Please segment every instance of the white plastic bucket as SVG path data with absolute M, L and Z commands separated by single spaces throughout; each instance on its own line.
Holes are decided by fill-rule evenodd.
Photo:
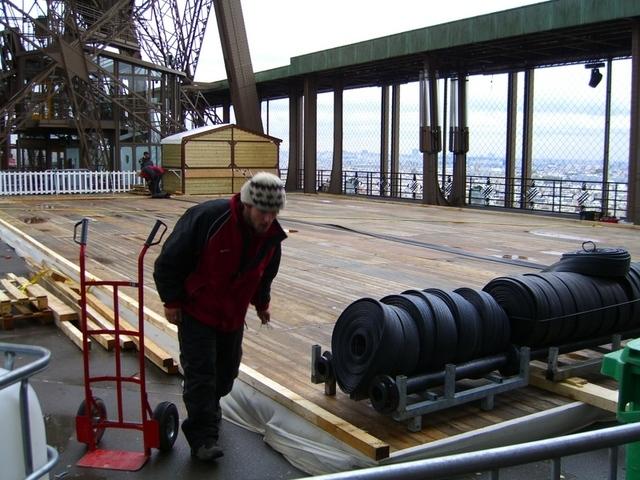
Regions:
M 20 381 L 0 390 L 0 423 L 2 427 L 0 431 L 0 477 L 4 480 L 24 480 L 27 476 L 25 469 L 20 403 Z M 29 384 L 28 389 L 29 421 L 32 451 L 33 467 L 34 471 L 43 466 L 47 463 L 47 456 L 46 435 L 43 414 L 36 393 Z M 0 378 L 9 371 L 0 368 Z M 40 479 L 49 479 L 49 475 L 45 474 Z

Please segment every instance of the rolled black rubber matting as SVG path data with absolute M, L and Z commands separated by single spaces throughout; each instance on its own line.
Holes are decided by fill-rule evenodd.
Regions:
M 402 340 L 399 346 L 402 352 L 397 357 L 397 362 L 392 371 L 406 375 L 410 375 L 415 373 L 418 361 L 420 345 L 419 344 L 419 337 L 417 325 L 409 313 L 403 307 L 394 305 L 388 305 L 397 316 L 402 330 Z
M 434 337 L 435 341 L 431 361 L 426 371 L 434 371 L 443 368 L 445 364 L 453 361 L 454 356 L 457 343 L 457 332 L 455 322 L 451 313 L 444 302 L 434 295 L 418 290 L 408 290 L 403 293 L 415 296 L 422 299 L 427 307 L 430 309 L 434 327 Z
M 575 300 L 571 292 L 565 283 L 555 276 L 555 272 L 541 272 L 534 274 L 525 274 L 525 275 L 539 278 L 540 280 L 548 283 L 554 290 L 557 294 L 560 308 L 551 308 L 553 317 L 550 321 L 555 322 L 559 322 L 560 326 L 555 338 L 552 339 L 548 344 L 553 345 L 568 341 L 575 336 L 576 325 L 577 321 L 576 317 L 577 307 Z
M 490 294 L 485 291 L 464 287 L 455 290 L 455 292 L 464 298 L 473 306 L 480 316 L 481 322 L 481 335 L 482 341 L 475 358 L 501 353 L 505 351 L 508 347 L 511 341 L 511 328 L 509 319 L 506 312 Z
M 630 265 L 630 269 L 627 275 L 621 282 L 622 285 L 625 290 L 631 309 L 630 317 L 625 324 L 627 328 L 631 328 L 640 325 L 640 263 L 632 262 Z
M 546 297 L 549 310 L 546 318 L 538 321 L 547 323 L 547 333 L 540 345 L 556 345 L 570 338 L 571 325 L 567 326 L 568 319 L 575 320 L 573 316 L 565 319 L 565 314 L 570 314 L 575 313 L 575 304 L 571 295 L 565 284 L 551 275 L 552 272 L 542 272 L 538 274 L 524 274 L 528 281 L 532 281 L 538 285 Z
M 402 307 L 410 314 L 417 328 L 419 349 L 416 371 L 421 372 L 428 371 L 430 367 L 434 353 L 435 343 L 435 321 L 431 309 L 424 299 L 420 296 L 412 295 L 408 291 L 398 295 L 390 295 L 381 299 L 381 302 Z
M 491 295 L 506 312 L 510 322 L 512 342 L 518 345 L 536 346 L 541 344 L 548 334 L 548 324 L 537 320 L 548 318 L 549 307 L 547 300 L 542 291 L 535 283 L 522 276 L 515 277 L 499 277 L 489 282 L 482 290 Z
M 627 297 L 621 285 L 621 279 L 617 279 L 602 277 L 589 277 L 596 290 L 600 296 L 602 308 L 602 322 L 599 329 L 594 335 L 599 335 L 612 334 L 625 328 L 623 324 L 629 315 L 630 307 L 627 303 Z
M 548 339 L 552 337 L 554 330 L 559 331 L 556 325 L 549 321 L 552 316 L 552 303 L 558 304 L 557 295 L 547 283 L 538 281 L 539 279 L 519 274 L 518 279 L 524 283 L 530 291 L 532 296 L 535 300 L 536 306 L 536 323 L 531 345 L 543 345 Z
M 452 314 L 456 325 L 457 335 L 457 340 L 456 353 L 453 361 L 458 364 L 468 361 L 479 356 L 483 341 L 481 327 L 481 319 L 479 314 L 472 304 L 459 294 L 452 291 L 446 291 L 435 288 L 429 288 L 424 291 L 435 295 L 444 301 Z
M 337 320 L 332 333 L 332 347 L 333 365 L 338 385 L 346 393 L 367 393 L 370 381 L 377 375 L 383 373 L 395 375 L 395 367 L 402 362 L 398 359 L 403 353 L 403 344 L 404 336 L 400 320 L 391 307 L 371 298 L 362 298 L 349 305 L 342 313 Z
M 578 273 L 593 276 L 623 278 L 627 273 L 630 266 L 630 255 L 627 250 L 620 248 L 598 248 L 594 242 L 589 241 L 582 244 L 582 249 L 576 251 L 563 254 L 560 260 L 547 268 L 543 271 L 550 271 Z
M 600 297 L 592 282 L 587 282 L 588 277 L 578 273 L 566 272 L 554 272 L 555 276 L 561 280 L 566 284 L 575 300 L 577 309 L 576 314 L 576 323 L 575 336 L 569 340 L 574 341 L 592 337 L 600 328 L 602 321 L 602 315 Z

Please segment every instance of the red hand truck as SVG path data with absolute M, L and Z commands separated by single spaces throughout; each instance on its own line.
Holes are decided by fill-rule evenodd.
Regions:
M 160 242 L 167 228 L 163 221 L 157 220 L 138 257 L 138 282 L 126 281 L 91 281 L 86 279 L 85 253 L 87 242 L 89 220 L 85 218 L 74 226 L 74 241 L 80 245 L 79 265 L 80 269 L 82 350 L 83 356 L 85 398 L 79 407 L 76 417 L 76 435 L 78 441 L 87 445 L 89 451 L 77 462 L 78 466 L 116 470 L 137 471 L 144 465 L 150 456 L 151 448 L 167 451 L 171 450 L 178 435 L 179 414 L 176 406 L 170 402 L 161 402 L 152 412 L 148 401 L 145 382 L 144 311 L 143 259 L 148 248 Z M 94 286 L 107 286 L 113 288 L 113 329 L 89 329 L 87 325 L 87 288 Z M 98 334 L 109 334 L 115 336 L 115 375 L 91 376 L 89 361 L 89 336 Z M 98 449 L 98 447 L 106 428 L 132 429 L 143 431 L 143 452 Z M 138 296 L 138 331 L 122 329 L 120 325 L 118 288 L 127 287 L 137 288 Z M 138 351 L 139 372 L 137 376 L 123 376 L 122 372 L 120 338 L 123 334 L 138 339 Z M 141 407 L 140 412 L 141 422 L 124 420 L 122 387 L 126 382 L 139 385 Z M 93 395 L 91 386 L 99 382 L 115 382 L 117 406 L 117 415 L 115 420 L 107 420 L 107 410 L 103 400 Z M 163 228 L 158 240 L 154 241 L 158 231 Z

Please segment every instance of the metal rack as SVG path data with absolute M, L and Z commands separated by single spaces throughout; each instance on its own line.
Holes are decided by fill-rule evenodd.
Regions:
M 448 364 L 443 371 L 424 375 L 426 388 L 416 391 L 415 386 L 421 382 L 414 382 L 413 388 L 407 388 L 412 379 L 404 375 L 398 375 L 385 386 L 393 391 L 393 408 L 389 413 L 394 420 L 407 423 L 407 428 L 411 431 L 420 431 L 422 427 L 422 416 L 431 413 L 480 399 L 482 410 L 489 410 L 493 408 L 495 395 L 528 385 L 530 353 L 528 346 L 515 350 L 518 372 L 512 375 L 498 373 L 491 368 L 478 375 L 485 380 L 485 384 L 465 389 L 460 389 L 455 377 L 464 369 L 482 369 L 482 364 L 494 366 L 507 364 L 508 354 L 496 355 L 488 359 L 479 359 L 463 365 Z M 312 345 L 312 368 L 311 381 L 316 384 L 325 383 L 325 395 L 335 395 L 336 378 L 331 364 L 332 360 L 331 352 L 325 351 L 322 355 L 320 345 Z
M 570 378 L 599 373 L 602 361 L 602 355 L 618 350 L 622 347 L 622 341 L 626 339 L 637 337 L 640 333 L 639 329 L 635 329 L 598 338 L 579 341 L 568 344 L 537 349 L 531 352 L 531 356 L 532 360 L 539 360 L 545 367 L 545 377 L 549 380 L 557 382 Z M 580 351 L 578 350 L 587 350 L 599 353 L 596 357 L 574 362 L 570 364 L 562 361 L 560 355 L 572 352 Z
M 473 401 L 480 400 L 480 405 L 483 410 L 493 410 L 495 395 L 526 386 L 529 378 L 529 350 L 526 346 L 518 351 L 519 370 L 517 374 L 509 376 L 491 372 L 482 376 L 489 383 L 460 391 L 456 382 L 456 365 L 450 364 L 445 366 L 443 387 L 440 392 L 434 389 L 428 389 L 416 395 L 419 399 L 415 400 L 407 390 L 407 383 L 408 377 L 402 375 L 396 376 L 396 383 L 398 395 L 398 407 L 390 414 L 395 421 L 406 421 L 408 430 L 416 432 L 422 430 L 422 415 L 446 409 L 458 405 Z

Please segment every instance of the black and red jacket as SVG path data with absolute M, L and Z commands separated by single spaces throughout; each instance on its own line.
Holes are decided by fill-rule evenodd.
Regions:
M 276 219 L 264 235 L 253 234 L 243 220 L 240 198 L 238 193 L 230 199 L 220 199 L 208 201 L 188 209 L 178 221 L 163 246 L 161 252 L 155 262 L 154 277 L 160 298 L 167 307 L 179 307 L 203 323 L 225 332 L 234 331 L 242 327 L 249 304 L 254 304 L 259 311 L 269 307 L 271 282 L 278 272 L 281 254 L 281 242 L 287 237 Z

